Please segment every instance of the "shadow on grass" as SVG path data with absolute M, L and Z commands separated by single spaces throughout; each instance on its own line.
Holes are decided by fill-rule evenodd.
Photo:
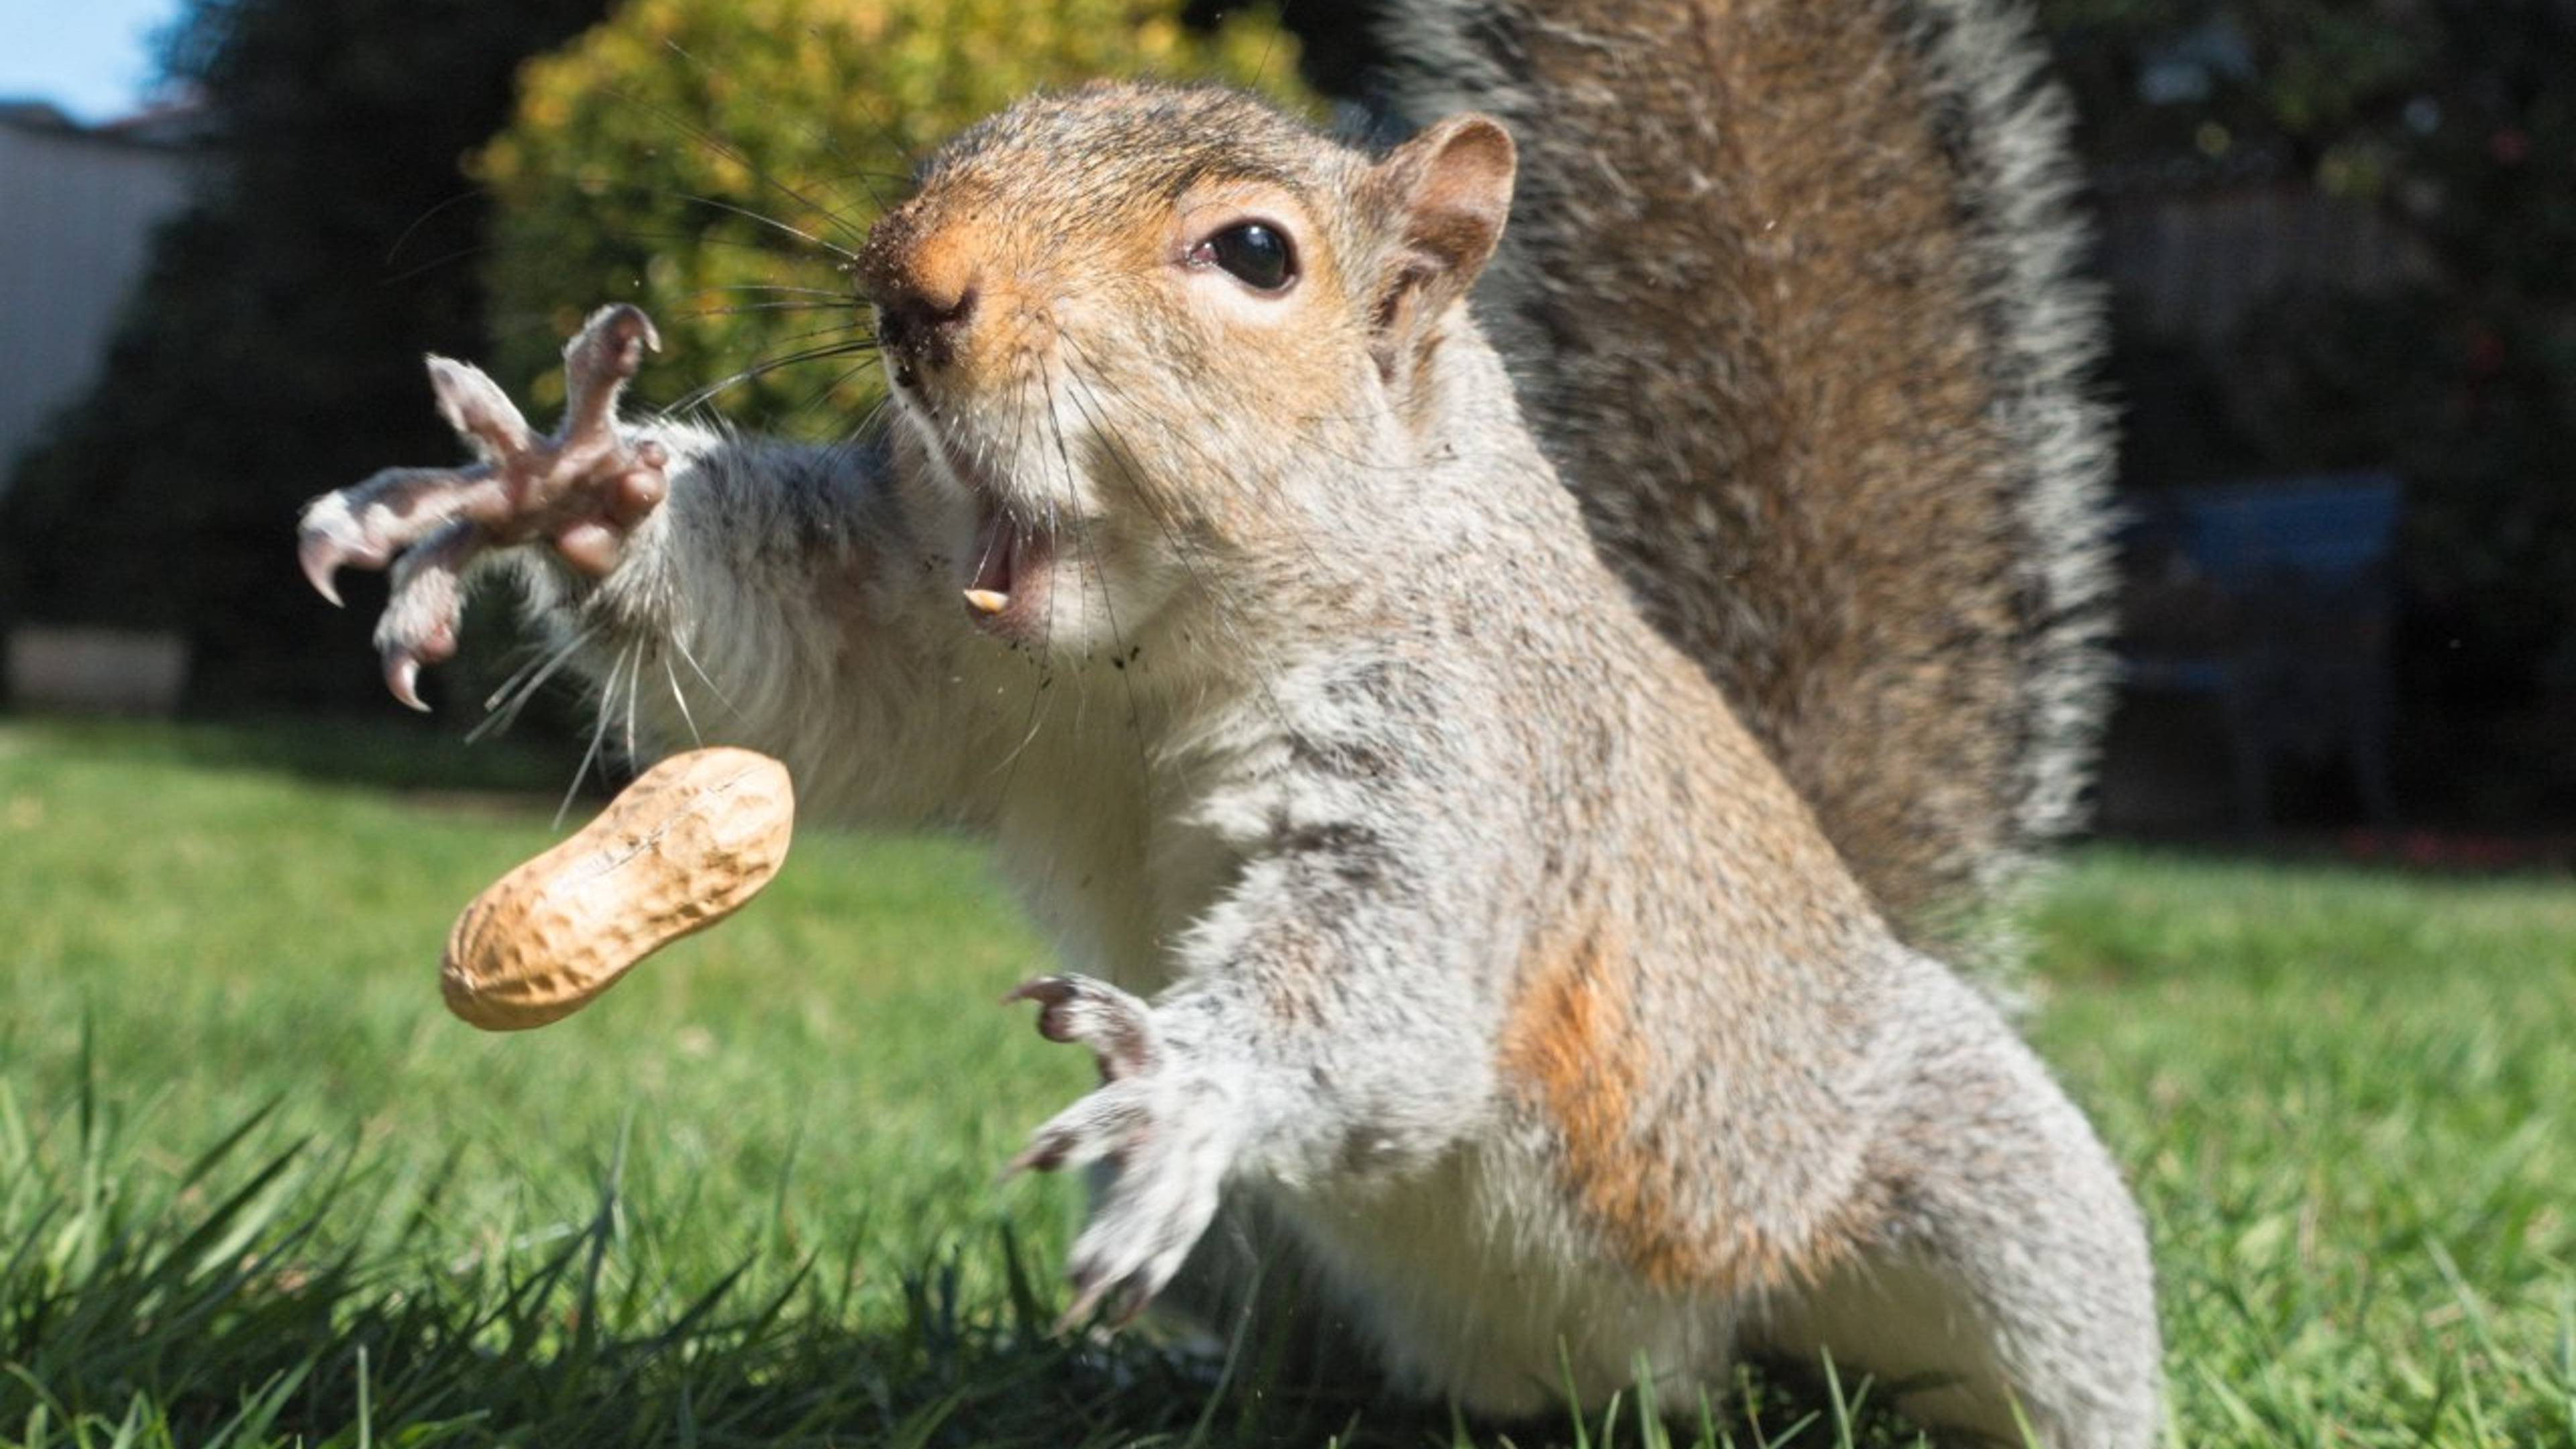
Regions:
M 360 1245 L 331 1240 L 369 1174 L 309 1142 L 262 1148 L 263 1111 L 173 1174 L 143 1171 L 85 1091 L 64 1120 L 33 1124 L 0 1095 L 0 1430 L 26 1445 L 268 1445 L 885 1446 L 1333 1445 L 1337 1446 L 1679 1444 L 1768 1448 L 1911 1444 L 1913 1436 L 1861 1391 L 1846 1405 L 1814 1385 L 1748 1371 L 1725 1406 L 1667 1405 L 1661 1420 L 1630 1395 L 1577 1416 L 1501 1428 L 1465 1425 L 1445 1410 L 1403 1403 L 1330 1371 L 1295 1372 L 1254 1333 L 1223 1354 L 1183 1352 L 1131 1334 L 1106 1344 L 1049 1333 L 1056 1305 L 1007 1231 L 998 1237 L 1002 1290 L 971 1301 L 954 1258 L 906 1277 L 900 1314 L 852 1306 L 859 1270 L 767 1272 L 748 1259 L 676 1308 L 644 1302 L 643 1275 L 606 1271 L 625 1245 L 617 1163 L 606 1168 L 588 1224 L 529 1255 L 441 1263 L 429 1245 L 443 1218 L 440 1172 L 421 1191 L 373 1197 L 379 1217 Z
M 320 784 L 411 792 L 450 792 L 560 798 L 582 759 L 582 745 L 533 731 L 467 744 L 463 727 L 440 720 L 361 717 L 277 717 L 171 722 L 14 715 L 0 717 L 0 729 L 28 735 L 73 754 L 91 752 L 128 761 L 164 761 L 210 770 L 281 774 Z M 600 792 L 601 767 L 595 764 L 585 788 Z
M 2519 879 L 2563 880 L 2576 875 L 2576 834 L 2564 830 L 2504 832 L 2422 826 L 2333 829 L 2277 829 L 2261 834 L 2167 831 L 2143 831 L 2097 836 L 2089 843 L 2095 848 L 2223 866 L 2258 868 L 2326 868 L 2394 879 L 2465 880 Z

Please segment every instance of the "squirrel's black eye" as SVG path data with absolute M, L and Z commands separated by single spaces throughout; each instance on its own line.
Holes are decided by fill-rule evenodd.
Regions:
M 1293 253 L 1285 233 L 1262 222 L 1245 222 L 1215 234 L 1193 248 L 1193 260 L 1214 264 L 1259 291 L 1277 291 L 1285 288 L 1296 275 Z

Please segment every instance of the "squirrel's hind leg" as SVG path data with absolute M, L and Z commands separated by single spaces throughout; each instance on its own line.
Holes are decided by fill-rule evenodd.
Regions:
M 2003 1445 L 2037 1444 L 2052 1449 L 2148 1449 L 2159 1433 L 2160 1346 L 2145 1233 L 2131 1196 L 2085 1118 L 1991 1008 L 1944 971 L 1909 994 L 1906 1035 L 1919 1035 L 1911 1069 L 1895 1079 L 1869 1174 L 1877 1227 L 1818 1282 L 1771 1303 L 1749 1337 L 1761 1350 L 1811 1360 L 1829 1352 L 1846 1382 L 1866 1371 L 1920 1424 L 1968 1431 Z

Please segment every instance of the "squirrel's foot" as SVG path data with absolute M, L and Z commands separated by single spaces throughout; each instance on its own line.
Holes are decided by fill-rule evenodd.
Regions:
M 1080 976 L 1049 976 L 1023 983 L 1005 999 L 1040 1002 L 1039 1030 L 1051 1040 L 1082 1043 L 1094 1050 L 1103 1084 L 1039 1128 L 1009 1169 L 1049 1171 L 1106 1162 L 1087 1224 L 1073 1246 L 1067 1269 L 1077 1295 L 1057 1326 L 1074 1328 L 1099 1312 L 1112 1327 L 1130 1322 L 1174 1277 L 1218 1210 L 1222 1186 L 1240 1137 L 1240 1109 L 1220 1074 L 1197 1067 L 1189 1052 L 1160 1034 L 1147 1003 L 1106 983 Z
M 567 406 L 554 435 L 537 437 L 503 390 L 478 368 L 435 356 L 427 365 L 440 412 L 483 461 L 459 469 L 393 468 L 309 503 L 299 525 L 299 562 L 317 591 L 337 605 L 336 575 L 344 567 L 391 569 L 391 597 L 374 633 L 391 691 L 408 706 L 423 709 L 416 686 L 419 669 L 454 655 L 461 618 L 463 568 L 483 550 L 546 538 L 571 567 L 597 578 L 614 568 L 623 539 L 658 506 L 666 492 L 667 453 L 655 442 L 626 445 L 614 429 L 617 396 L 659 339 L 644 312 L 624 304 L 599 309 L 566 348 Z

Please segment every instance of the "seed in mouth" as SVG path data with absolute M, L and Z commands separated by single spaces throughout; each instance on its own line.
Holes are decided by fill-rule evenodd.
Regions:
M 974 542 L 975 567 L 962 593 L 970 612 L 981 618 L 997 620 L 1011 610 L 1025 586 L 1043 586 L 1043 570 L 1050 551 L 1045 536 L 1020 533 L 997 508 L 984 519 Z M 1026 577 L 1033 567 L 1038 571 L 1034 577 Z

